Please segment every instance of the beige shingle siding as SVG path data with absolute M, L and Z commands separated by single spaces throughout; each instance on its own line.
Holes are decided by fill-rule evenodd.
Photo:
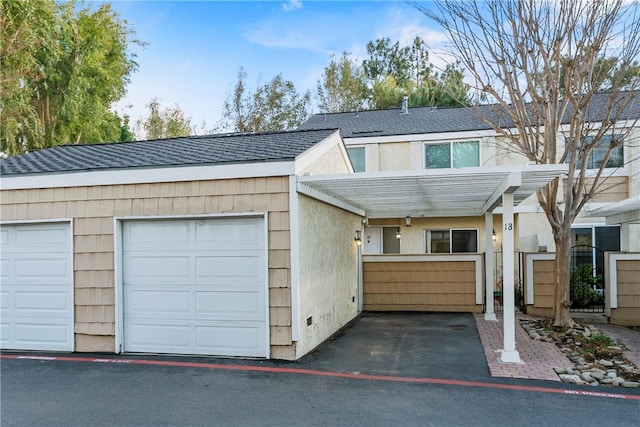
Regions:
M 482 306 L 475 304 L 476 277 L 474 261 L 414 261 L 412 262 L 365 262 L 363 266 L 364 310 L 377 311 L 463 311 L 477 312 L 481 310 Z
M 92 186 L 49 189 L 5 190 L 0 192 L 0 219 L 5 221 L 73 218 L 74 238 L 75 328 L 77 351 L 102 351 L 114 349 L 115 319 L 114 235 L 114 217 L 141 216 L 170 216 L 227 213 L 268 212 L 270 328 L 272 358 L 295 358 L 295 350 L 291 340 L 291 300 L 289 210 L 289 177 L 274 177 L 145 184 Z
M 555 260 L 533 260 L 533 273 L 534 295 L 534 305 L 527 305 L 527 314 L 538 315 L 546 317 L 552 317 L 554 308 L 555 294 Z
M 611 310 L 611 323 L 621 325 L 640 326 L 640 288 L 639 284 L 640 272 L 640 261 L 634 260 L 619 260 L 616 262 L 617 274 L 617 308 Z

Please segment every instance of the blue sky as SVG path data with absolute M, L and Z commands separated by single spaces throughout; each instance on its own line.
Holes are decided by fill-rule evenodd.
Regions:
M 145 49 L 134 48 L 140 69 L 132 76 L 126 97 L 116 105 L 116 111 L 130 115 L 133 121 L 146 114 L 145 105 L 154 97 L 159 97 L 163 106 L 179 105 L 196 126 L 205 121 L 210 129 L 220 120 L 224 101 L 236 82 L 239 69 L 243 66 L 247 74 L 247 85 L 252 90 L 259 82 L 265 83 L 281 72 L 285 79 L 293 81 L 299 92 L 310 90 L 315 99 L 315 87 L 324 67 L 329 63 L 331 54 L 339 54 L 344 51 L 363 56 L 367 42 L 384 36 L 407 44 L 418 34 L 432 46 L 437 46 L 443 42 L 443 35 L 430 29 L 427 18 L 404 1 L 311 1 L 293 0 L 271 1 L 116 1 L 111 2 L 116 11 L 135 28 L 137 38 L 149 44 Z

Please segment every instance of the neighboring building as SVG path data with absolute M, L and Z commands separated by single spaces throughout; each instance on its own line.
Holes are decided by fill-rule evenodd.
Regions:
M 528 165 L 527 159 L 496 138 L 495 132 L 479 117 L 496 115 L 496 106 L 483 105 L 476 107 L 444 108 L 422 107 L 324 114 L 316 114 L 303 124 L 299 129 L 339 128 L 356 172 L 463 169 L 471 167 L 492 168 L 498 166 Z M 640 97 L 626 110 L 626 118 L 634 127 L 609 159 L 603 182 L 603 191 L 589 203 L 574 224 L 574 245 L 598 247 L 593 252 L 594 265 L 601 273 L 602 251 L 640 251 L 640 224 L 618 225 L 606 224 L 605 218 L 589 216 L 589 212 L 610 204 L 640 195 L 640 124 L 634 123 L 640 115 Z M 365 254 L 399 253 L 403 254 L 485 252 L 485 243 L 480 237 L 484 232 L 484 218 L 445 217 L 422 219 L 422 215 L 412 216 L 412 228 L 405 227 L 404 215 L 398 218 L 369 217 L 369 227 L 365 232 Z M 533 195 L 515 209 L 517 231 L 516 250 L 526 252 L 555 251 L 550 225 Z M 495 235 L 494 250 L 500 250 L 502 235 L 498 216 L 492 231 Z M 593 168 L 600 165 L 604 152 L 596 148 L 588 161 Z M 593 111 L 600 111 L 599 103 L 605 102 L 605 96 L 595 96 Z M 505 128 L 511 128 L 510 122 L 505 122 Z M 394 238 L 400 232 L 402 239 Z

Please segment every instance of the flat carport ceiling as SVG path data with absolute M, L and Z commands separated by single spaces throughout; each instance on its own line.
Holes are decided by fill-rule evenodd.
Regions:
M 528 165 L 526 166 L 482 167 L 454 169 L 438 169 L 411 171 L 377 172 L 314 176 L 303 176 L 298 178 L 298 192 L 309 194 L 319 192 L 363 211 L 369 218 L 396 218 L 408 215 L 415 217 L 479 216 L 491 211 L 501 204 L 502 193 L 513 193 L 516 205 L 556 178 L 566 173 L 566 165 Z
M 587 216 L 594 217 L 606 217 L 606 222 L 608 225 L 629 223 L 630 224 L 640 224 L 640 194 L 627 199 L 607 205 L 589 212 Z

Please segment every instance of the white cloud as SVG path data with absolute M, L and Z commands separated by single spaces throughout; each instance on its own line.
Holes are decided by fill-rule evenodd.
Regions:
M 283 4 L 282 6 L 284 11 L 286 12 L 290 12 L 297 9 L 302 8 L 302 1 L 300 0 L 289 0 L 288 2 Z

